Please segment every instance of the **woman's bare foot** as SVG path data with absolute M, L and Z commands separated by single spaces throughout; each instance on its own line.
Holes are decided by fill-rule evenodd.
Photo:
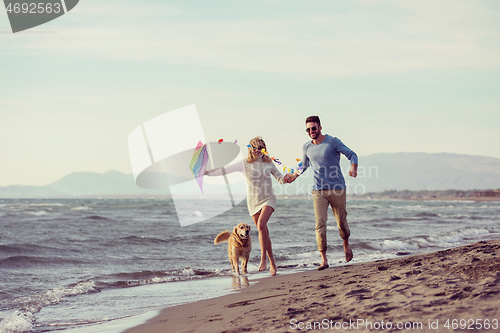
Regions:
M 350 248 L 348 253 L 346 253 L 345 257 L 346 255 L 346 262 L 350 262 L 353 258 L 353 256 L 352 249 L 351 251 Z
M 265 271 L 267 269 L 266 264 L 266 262 L 261 262 L 258 270 L 261 271 Z
M 270 270 L 270 274 L 273 276 L 275 276 L 277 273 L 276 267 L 271 266 Z
M 353 253 L 350 247 L 348 240 L 344 240 L 343 243 L 345 254 L 346 262 L 348 262 L 352 260 L 353 258 Z

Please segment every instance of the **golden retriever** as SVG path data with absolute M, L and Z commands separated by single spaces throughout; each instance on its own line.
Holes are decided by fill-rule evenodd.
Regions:
M 233 274 L 240 275 L 239 264 L 240 258 L 242 262 L 241 265 L 242 274 L 247 274 L 247 266 L 251 250 L 250 226 L 245 223 L 239 223 L 230 233 L 229 229 L 218 234 L 214 241 L 215 245 L 228 240 L 228 254 Z

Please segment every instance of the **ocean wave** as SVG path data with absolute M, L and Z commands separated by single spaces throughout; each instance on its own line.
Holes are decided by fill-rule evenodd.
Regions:
M 370 249 L 386 251 L 410 251 L 421 250 L 429 248 L 443 248 L 461 245 L 461 244 L 467 240 L 472 240 L 491 233 L 491 231 L 487 229 L 470 228 L 456 232 L 451 232 L 439 235 L 429 236 L 421 236 L 404 239 L 388 239 L 380 241 L 365 242 L 364 246 Z
M 404 221 L 410 221 L 415 220 L 419 221 L 420 220 L 424 220 L 425 218 L 425 216 L 401 216 L 403 217 L 392 218 L 380 219 L 383 220 L 395 222 Z
M 76 284 L 65 287 L 60 287 L 11 300 L 9 302 L 10 307 L 15 308 L 14 312 L 8 317 L 3 319 L 0 323 L 0 332 L 26 332 L 33 331 L 36 319 L 35 314 L 39 312 L 43 307 L 50 305 L 58 304 L 64 301 L 68 297 L 96 292 L 97 290 L 93 281 L 83 281 Z
M 479 237 L 487 235 L 491 233 L 491 231 L 487 229 L 468 228 L 457 232 L 453 232 L 441 235 L 433 236 L 428 237 L 431 242 L 447 247 L 448 246 L 453 246 L 457 245 L 465 240 L 479 238 Z
M 0 333 L 14 333 L 29 332 L 33 331 L 34 321 L 35 323 L 35 318 L 34 314 L 28 311 L 20 311 L 16 310 L 15 312 L 8 317 L 4 319 L 0 322 Z
M 423 239 L 413 239 L 411 240 L 385 240 L 381 242 L 371 242 L 370 246 L 375 249 L 386 251 L 401 251 L 416 250 L 422 248 L 428 247 L 430 243 Z
M 32 203 L 27 205 L 29 207 L 65 207 L 66 205 L 62 203 Z
M 39 216 L 47 215 L 47 211 L 43 210 L 41 211 L 35 211 L 33 212 L 27 211 L 23 213 L 30 215 Z
M 85 211 L 94 209 L 92 207 L 84 206 L 79 206 L 77 207 L 73 207 L 69 210 L 76 211 Z
M 79 264 L 83 262 L 79 260 L 65 258 L 61 257 L 48 257 L 28 256 L 19 255 L 0 259 L 0 267 L 5 268 L 25 268 L 37 266 L 51 266 L 73 264 Z
M 420 212 L 416 214 L 415 213 L 415 217 L 422 217 L 426 218 L 427 217 L 439 217 L 439 214 L 434 213 L 425 211 L 424 212 Z
M 215 277 L 228 276 L 232 275 L 231 270 L 216 270 L 194 269 L 190 267 L 185 267 L 185 268 L 167 271 L 152 271 L 130 272 L 119 273 L 106 275 L 95 278 L 96 284 L 100 290 L 111 288 L 110 289 L 135 287 L 144 285 L 193 280 L 205 279 Z
M 55 249 L 51 247 L 41 246 L 33 244 L 24 244 L 20 243 L 22 244 L 16 244 L 0 245 L 0 253 L 18 254 L 27 253 L 32 253 L 34 252 L 39 253 L 42 251 L 48 250 L 52 250 Z
M 371 220 L 369 221 L 372 222 L 376 222 L 381 221 L 379 222 L 389 221 L 394 222 L 405 221 L 409 221 L 416 220 L 414 221 L 425 220 L 432 220 L 436 218 L 441 216 L 438 214 L 433 213 L 429 212 L 419 212 L 419 213 L 403 215 L 395 217 L 391 217 L 385 216 Z
M 112 220 L 112 219 L 98 215 L 90 215 L 86 217 L 85 218 L 85 219 L 94 220 Z
M 124 237 L 119 238 L 121 239 L 119 240 L 124 241 L 131 243 L 142 243 L 146 242 L 151 243 L 169 243 L 169 240 L 166 240 L 153 237 L 145 236 L 128 236 Z
M 393 227 L 397 225 L 393 223 L 395 222 L 414 221 L 420 221 L 428 219 L 427 217 L 421 216 L 402 216 L 398 217 L 379 217 L 367 220 L 359 220 L 357 221 L 349 220 L 349 224 L 354 223 L 366 223 L 370 225 L 376 225 L 382 227 Z
M 452 219 L 456 220 L 455 219 L 459 220 L 462 219 L 474 219 L 476 218 L 468 214 L 439 214 L 437 215 L 441 218 Z
M 428 210 L 432 208 L 427 205 L 415 204 L 411 205 L 405 205 L 389 206 L 388 209 L 404 210 L 415 211 Z

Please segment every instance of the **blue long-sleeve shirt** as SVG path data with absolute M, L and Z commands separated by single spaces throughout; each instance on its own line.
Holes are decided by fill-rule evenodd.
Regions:
M 358 158 L 356 153 L 343 144 L 341 140 L 327 134 L 324 139 L 320 144 L 316 145 L 310 141 L 304 144 L 303 149 L 303 172 L 309 167 L 313 167 L 313 177 L 314 179 L 313 190 L 332 189 L 342 189 L 346 188 L 345 181 L 340 168 L 340 153 L 344 155 L 350 160 L 351 164 L 358 164 Z

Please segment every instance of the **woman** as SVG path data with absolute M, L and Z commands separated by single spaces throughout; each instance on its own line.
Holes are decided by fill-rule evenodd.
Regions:
M 224 173 L 229 173 L 239 171 L 246 175 L 247 181 L 247 204 L 249 212 L 257 228 L 259 235 L 259 240 L 261 251 L 261 261 L 259 267 L 259 271 L 266 271 L 266 254 L 269 259 L 271 275 L 276 275 L 276 266 L 267 224 L 276 207 L 276 197 L 272 187 L 271 174 L 282 184 L 290 182 L 289 175 L 283 176 L 272 162 L 271 158 L 262 152 L 267 152 L 265 141 L 260 137 L 256 137 L 250 141 L 248 149 L 248 158 L 237 163 L 224 168 Z M 222 169 L 206 171 L 206 174 L 210 176 L 222 175 Z

